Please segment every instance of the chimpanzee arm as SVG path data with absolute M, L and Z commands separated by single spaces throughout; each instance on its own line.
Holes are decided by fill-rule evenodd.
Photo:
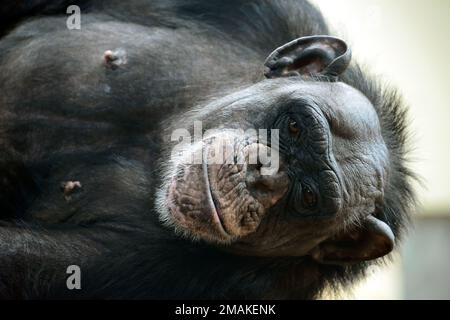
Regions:
M 58 229 L 52 230 L 35 227 L 0 227 L 0 298 L 26 298 L 35 294 L 36 288 L 45 288 L 57 284 L 63 286 L 67 278 L 66 270 L 69 265 L 78 265 L 82 271 L 93 257 L 107 253 L 109 245 L 120 238 L 116 231 L 100 227 L 86 228 Z M 44 298 L 46 294 L 44 289 L 40 294 Z
M 66 270 L 69 265 L 79 265 L 82 271 L 97 257 L 108 253 L 127 241 L 131 236 L 135 237 L 143 231 L 151 218 L 151 210 L 152 198 L 149 191 L 146 171 L 141 162 L 114 158 L 110 160 L 103 158 L 88 161 L 73 155 L 73 161 L 64 162 L 63 167 L 54 166 L 46 180 L 46 186 L 37 197 L 25 218 L 28 222 L 8 223 L 3 222 L 0 226 L 0 298 L 24 298 L 35 295 L 34 288 L 45 288 L 55 285 L 64 286 L 67 277 Z M 36 296 L 45 297 L 45 289 Z

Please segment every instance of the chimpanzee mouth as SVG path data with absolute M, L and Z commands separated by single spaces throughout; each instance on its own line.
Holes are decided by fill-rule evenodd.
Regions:
M 165 202 L 168 209 L 167 215 L 162 218 L 170 226 L 180 233 L 190 238 L 201 239 L 217 243 L 228 244 L 240 238 L 256 231 L 269 205 L 258 198 L 251 192 L 247 183 L 249 164 L 245 160 L 242 164 L 240 161 L 220 163 L 210 162 L 208 157 L 210 149 L 207 144 L 202 151 L 203 160 L 201 164 L 177 164 L 176 173 L 173 177 L 166 194 Z M 245 144 L 236 153 L 247 156 L 251 150 L 257 150 L 256 145 Z
M 211 187 L 208 171 L 207 164 L 200 165 L 190 165 L 179 169 L 184 175 L 183 179 L 173 178 L 168 190 L 166 202 L 169 209 L 169 220 L 174 226 L 177 231 L 189 237 L 200 238 L 215 242 L 230 242 L 234 237 L 226 231 L 219 207 L 214 199 L 214 193 Z
M 223 219 L 221 216 L 220 208 L 218 207 L 217 202 L 214 198 L 213 192 L 211 189 L 210 180 L 209 178 L 207 165 L 206 161 L 203 161 L 202 168 L 203 169 L 204 181 L 207 192 L 206 193 L 208 204 L 210 207 L 213 214 L 213 219 L 222 235 L 229 238 L 233 237 L 227 232 L 224 224 Z

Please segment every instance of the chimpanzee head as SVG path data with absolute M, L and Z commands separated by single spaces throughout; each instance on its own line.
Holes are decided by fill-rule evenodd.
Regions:
M 367 79 L 357 67 L 350 67 L 351 53 L 345 42 L 331 36 L 312 36 L 295 40 L 275 50 L 266 60 L 266 80 L 215 100 L 184 115 L 171 123 L 172 137 L 177 143 L 165 172 L 165 183 L 159 192 L 158 201 L 161 219 L 178 232 L 193 239 L 202 240 L 236 254 L 263 257 L 293 257 L 307 256 L 321 264 L 347 264 L 375 259 L 390 253 L 400 229 L 407 218 L 413 196 L 409 180 L 409 172 L 404 165 L 405 144 L 404 117 L 399 116 L 403 111 L 396 97 L 383 91 L 372 81 Z M 192 126 L 197 130 L 191 143 Z

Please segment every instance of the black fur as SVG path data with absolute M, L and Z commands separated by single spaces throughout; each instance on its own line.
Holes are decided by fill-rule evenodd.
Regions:
M 5 226 L 0 229 L 0 290 L 0 297 L 12 298 L 242 298 L 249 299 L 272 298 L 316 298 L 326 286 L 339 288 L 361 278 L 368 262 L 349 267 L 320 265 L 307 258 L 258 258 L 234 256 L 202 243 L 192 243 L 173 235 L 171 231 L 161 226 L 153 206 L 155 189 L 160 183 L 158 161 L 161 150 L 161 123 L 171 115 L 180 114 L 214 96 L 220 97 L 242 86 L 247 86 L 261 79 L 263 59 L 275 48 L 300 36 L 330 33 L 319 11 L 304 0 L 262 1 L 180 0 L 138 1 L 83 1 L 82 8 L 86 21 L 118 21 L 171 30 L 188 30 L 194 39 L 212 39 L 233 45 L 218 48 L 217 68 L 210 72 L 209 66 L 194 66 L 193 70 L 203 70 L 194 84 L 182 72 L 170 75 L 163 75 L 164 67 L 149 65 L 153 69 L 148 76 L 138 74 L 135 81 L 128 86 L 123 83 L 112 90 L 121 91 L 114 101 L 103 104 L 104 96 L 83 97 L 83 102 L 75 101 L 76 94 L 57 87 L 55 95 L 48 95 L 35 102 L 35 94 L 27 91 L 35 87 L 51 91 L 55 88 L 35 85 L 68 76 L 57 61 L 65 59 L 64 50 L 48 53 L 55 65 L 35 65 L 19 70 L 24 77 L 18 79 L 6 65 L 26 35 L 52 41 L 48 18 L 63 16 L 70 1 L 35 1 L 25 6 L 10 3 L 0 5 L 0 17 L 3 37 L 0 41 L 0 68 L 4 100 L 0 100 L 0 138 L 2 151 L 0 173 L 5 182 L 1 182 L 0 207 Z M 381 121 L 383 137 L 389 149 L 392 172 L 386 192 L 385 204 L 378 211 L 379 218 L 387 223 L 400 238 L 405 230 L 415 201 L 410 179 L 414 176 L 407 166 L 408 139 L 406 110 L 395 90 L 385 88 L 354 63 L 339 79 L 363 92 L 374 105 Z M 57 216 L 66 202 L 55 190 L 63 180 L 78 180 L 85 185 L 79 198 L 76 194 L 73 213 L 62 217 Z M 83 272 L 83 290 L 69 292 L 65 287 L 65 266 L 71 263 L 81 265 Z M 30 29 L 23 32 L 19 38 L 13 37 L 16 28 L 26 28 L 29 22 L 42 22 L 42 31 Z M 13 255 L 5 254 L 11 241 L 26 247 Z M 171 54 L 172 61 L 183 67 L 183 54 Z M 12 90 L 23 90 L 23 97 L 18 102 L 11 97 Z M 48 212 L 48 218 L 35 221 L 32 217 L 41 212 Z M 93 110 L 77 108 L 87 102 L 95 105 Z M 151 103 L 154 108 L 144 111 L 139 106 Z M 122 104 L 128 108 L 115 108 Z

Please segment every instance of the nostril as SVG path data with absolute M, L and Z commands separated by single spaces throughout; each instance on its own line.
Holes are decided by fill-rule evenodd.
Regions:
M 302 189 L 302 201 L 304 206 L 308 208 L 312 208 L 316 207 L 317 203 L 317 196 L 308 186 L 304 186 Z
M 266 208 L 272 207 L 276 203 L 285 195 L 288 190 L 289 180 L 285 172 L 278 172 L 277 174 L 270 176 L 264 176 L 259 173 L 259 170 L 248 170 L 246 177 L 246 186 L 251 195 L 253 196 Z

